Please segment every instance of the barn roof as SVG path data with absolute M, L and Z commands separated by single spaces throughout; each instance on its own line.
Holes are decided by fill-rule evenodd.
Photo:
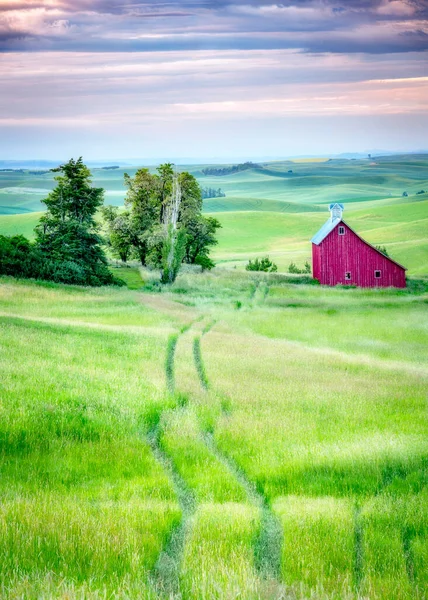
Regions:
M 316 245 L 319 245 L 327 236 L 343 219 L 338 218 L 334 219 L 329 218 L 327 221 L 315 235 L 312 239 L 311 242 Z
M 330 218 L 321 228 L 314 236 L 311 241 L 313 244 L 318 245 L 328 236 L 330 232 L 334 230 L 337 225 L 342 222 L 365 244 L 370 247 L 393 263 L 405 270 L 408 269 L 390 257 L 384 254 L 380 251 L 374 246 L 365 240 L 346 223 L 340 218 L 332 219 Z

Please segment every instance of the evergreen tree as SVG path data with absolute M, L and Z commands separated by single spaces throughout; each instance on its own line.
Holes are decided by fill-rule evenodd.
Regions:
M 53 170 L 60 174 L 55 177 L 58 186 L 43 201 L 47 208 L 36 229 L 36 245 L 46 259 L 56 264 L 60 264 L 67 272 L 79 274 L 79 282 L 89 285 L 96 285 L 114 283 L 114 278 L 107 267 L 107 261 L 101 246 L 102 240 L 98 232 L 99 228 L 95 220 L 95 214 L 103 203 L 103 188 L 91 187 L 91 174 L 81 157 L 77 160 L 71 160 L 67 163 Z

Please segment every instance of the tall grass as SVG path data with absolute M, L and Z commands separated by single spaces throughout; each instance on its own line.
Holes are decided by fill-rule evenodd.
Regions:
M 193 600 L 207 599 L 230 600 L 241 597 L 250 600 L 261 599 L 261 583 L 255 571 L 252 548 L 259 526 L 259 518 L 256 509 L 247 505 L 234 503 L 220 504 L 203 503 L 193 518 L 191 533 L 184 557 L 182 575 L 182 588 L 184 597 Z
M 283 578 L 292 587 L 299 598 L 305 598 L 314 592 L 317 598 L 341 599 L 354 597 L 355 587 L 354 560 L 354 513 L 352 502 L 347 499 L 339 499 L 332 497 L 320 497 L 310 498 L 303 496 L 286 496 L 277 498 L 273 505 L 275 511 L 280 517 L 284 534 L 284 540 L 282 560 Z
M 241 502 L 246 500 L 246 492 L 227 468 L 210 451 L 203 439 L 195 412 L 187 408 L 165 413 L 161 426 L 162 431 L 161 438 L 161 444 L 166 453 L 170 456 L 180 474 L 194 492 L 199 502 Z
M 165 347 L 163 335 L 135 336 L 113 332 L 108 335 L 95 329 L 30 322 L 25 320 L 2 318 L 0 337 L 2 356 L 0 367 L 1 389 L 0 422 L 0 553 L 1 557 L 0 586 L 3 598 L 14 597 L 22 589 L 25 597 L 39 597 L 56 586 L 75 594 L 100 595 L 135 589 L 137 584 L 150 595 L 148 577 L 171 530 L 181 517 L 171 483 L 144 440 L 145 424 L 152 405 L 160 401 L 158 393 L 158 353 Z M 136 379 L 134 371 L 137 364 L 147 369 L 146 375 Z
M 424 291 L 405 295 L 391 291 L 329 290 L 287 284 L 281 277 L 217 271 L 211 274 L 184 273 L 166 292 L 150 294 L 126 290 L 91 290 L 0 280 L 0 596 L 7 598 L 161 598 L 169 595 L 153 583 L 156 571 L 164 581 L 172 564 L 177 582 L 173 592 L 188 598 L 296 598 L 402 600 L 422 600 L 427 583 L 426 443 L 426 392 L 428 383 Z M 262 571 L 259 554 L 269 529 L 266 513 L 282 528 L 275 532 L 274 558 L 281 562 L 272 578 Z M 185 509 L 178 479 L 192 498 L 192 510 Z M 182 531 L 181 543 L 175 548 L 173 531 Z M 198 371 L 198 360 L 203 366 L 204 379 Z

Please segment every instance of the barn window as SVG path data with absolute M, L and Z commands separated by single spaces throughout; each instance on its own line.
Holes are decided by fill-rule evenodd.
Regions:
M 339 235 L 345 235 L 345 227 L 341 226 L 339 228 Z
M 375 278 L 381 278 L 381 271 L 379 270 L 375 270 L 374 274 L 375 276 Z
M 345 280 L 351 280 L 351 272 L 345 272 Z

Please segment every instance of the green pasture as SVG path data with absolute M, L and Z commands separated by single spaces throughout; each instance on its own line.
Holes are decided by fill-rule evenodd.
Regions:
M 34 237 L 34 229 L 38 223 L 42 213 L 40 212 L 31 212 L 23 214 L 14 214 L 0 215 L 0 235 L 17 235 L 21 234 L 31 239 Z
M 301 268 L 306 261 L 311 262 L 311 238 L 328 217 L 328 203 L 336 201 L 345 203 L 345 221 L 371 243 L 385 246 L 393 258 L 407 267 L 409 275 L 428 275 L 428 193 L 418 194 L 422 190 L 428 191 L 428 157 L 424 155 L 405 155 L 393 157 L 381 157 L 371 160 L 325 160 L 277 161 L 226 176 L 207 176 L 203 174 L 204 165 L 182 167 L 196 176 L 202 187 L 221 188 L 227 197 L 205 199 L 203 211 L 218 218 L 222 225 L 219 235 L 219 243 L 212 254 L 219 264 L 243 269 L 249 259 L 268 254 L 277 264 L 280 271 L 287 271 L 289 264 L 294 261 Z M 54 173 L 16 172 L 0 172 L 0 234 L 8 235 L 21 233 L 31 238 L 43 208 L 40 201 L 54 186 Z M 93 169 L 93 182 L 106 190 L 105 204 L 123 205 L 124 196 L 123 175 L 127 171 L 131 176 L 137 171 L 135 167 L 113 170 Z
M 151 294 L 155 272 L 121 268 L 129 289 L 93 289 L 0 278 L 0 597 L 5 598 L 134 598 L 164 600 L 171 598 L 277 600 L 281 598 L 423 600 L 427 589 L 428 529 L 426 400 L 428 385 L 427 283 L 414 284 L 407 290 L 332 289 L 288 283 L 285 277 L 216 268 L 212 273 L 184 270 L 173 286 Z
M 238 200 L 255 199 L 269 202 L 266 207 L 271 207 L 273 202 L 316 205 L 337 201 L 350 204 L 399 197 L 406 191 L 412 198 L 419 190 L 428 188 L 428 159 L 426 155 L 406 155 L 394 157 L 379 157 L 373 160 L 349 160 L 337 159 L 318 161 L 280 161 L 262 164 L 258 167 L 225 176 L 203 175 L 203 169 L 209 165 L 190 165 L 181 167 L 196 176 L 202 187 L 221 188 L 226 194 L 226 199 L 217 199 L 230 205 L 229 210 L 234 210 Z M 2 171 L 0 175 L 0 214 L 10 214 L 43 210 L 41 200 L 55 185 L 54 179 L 55 173 L 31 171 Z M 136 167 L 111 170 L 93 169 L 93 184 L 106 189 L 106 203 L 122 206 L 125 193 L 122 176 L 126 172 L 134 176 Z M 212 204 L 211 199 L 207 201 L 209 212 Z M 273 210 L 270 208 L 261 208 L 261 210 Z

